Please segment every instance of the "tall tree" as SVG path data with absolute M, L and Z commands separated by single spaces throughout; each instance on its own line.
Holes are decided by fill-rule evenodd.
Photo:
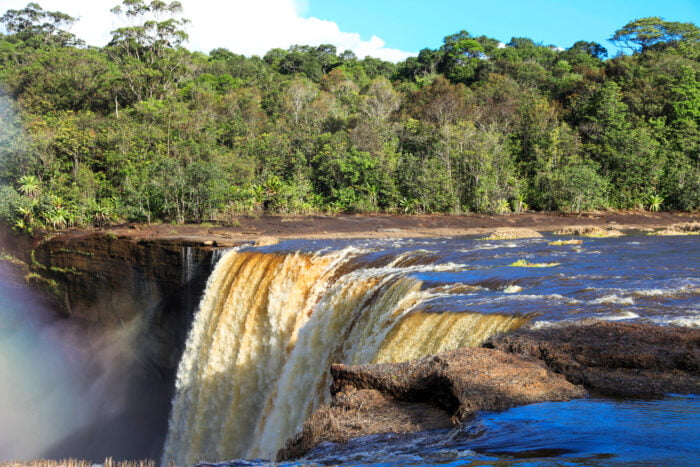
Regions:
M 156 97 L 161 97 L 174 90 L 175 85 L 186 75 L 185 62 L 185 54 L 176 49 L 189 37 L 183 28 L 190 22 L 186 19 L 181 18 L 182 6 L 178 1 L 167 3 L 160 0 L 123 0 L 122 5 L 115 6 L 111 11 L 125 21 L 127 25 L 112 31 L 113 36 L 108 48 L 111 56 L 120 67 L 123 73 L 127 90 L 136 101 Z
M 8 9 L 0 19 L 0 23 L 4 24 L 8 32 L 12 33 L 17 38 L 34 47 L 49 46 L 74 46 L 84 43 L 74 35 L 66 30 L 77 20 L 73 16 L 57 11 L 44 11 L 39 4 L 32 2 L 22 9 L 18 10 Z
M 455 34 L 445 37 L 441 49 L 443 56 L 441 70 L 447 78 L 455 82 L 469 83 L 474 76 L 481 59 L 485 58 L 483 45 L 469 34 L 467 31 L 463 30 Z
M 622 45 L 635 52 L 645 52 L 652 49 L 663 49 L 689 45 L 697 49 L 700 42 L 700 29 L 692 23 L 668 22 L 659 17 L 647 17 L 632 21 L 616 31 L 610 40 Z

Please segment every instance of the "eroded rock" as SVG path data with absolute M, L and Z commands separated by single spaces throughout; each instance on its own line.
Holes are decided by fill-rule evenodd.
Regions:
M 590 325 L 574 325 L 533 330 L 524 330 L 491 339 L 485 345 L 511 353 L 538 358 L 554 371 L 564 375 L 572 383 L 582 385 L 591 391 L 602 395 L 622 397 L 657 397 L 667 393 L 700 393 L 700 329 L 662 326 L 639 323 L 621 323 L 600 322 Z
M 321 441 L 341 442 L 353 437 L 390 432 L 415 432 L 447 427 L 457 423 L 479 410 L 501 410 L 519 405 L 543 401 L 561 401 L 585 395 L 584 390 L 568 382 L 535 359 L 514 355 L 491 349 L 463 349 L 424 358 L 413 362 L 351 366 L 336 364 L 331 367 L 333 400 L 330 405 L 321 407 L 304 425 L 302 432 L 288 442 L 286 447 L 277 454 L 279 459 L 298 458 Z
M 483 240 L 504 240 L 511 239 L 534 238 L 539 238 L 544 236 L 541 233 L 533 229 L 507 227 L 503 228 L 497 228 L 487 237 Z

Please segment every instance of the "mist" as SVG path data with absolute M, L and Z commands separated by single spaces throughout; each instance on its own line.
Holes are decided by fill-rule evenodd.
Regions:
M 142 328 L 139 319 L 118 328 L 105 331 L 81 322 L 58 317 L 47 302 L 37 297 L 7 265 L 0 262 L 0 421 L 0 461 L 74 457 L 98 462 L 107 457 L 126 459 L 157 458 L 161 450 L 170 398 L 169 378 L 141 359 L 138 351 Z

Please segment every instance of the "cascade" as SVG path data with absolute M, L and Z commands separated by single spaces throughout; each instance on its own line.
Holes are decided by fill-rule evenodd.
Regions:
M 467 345 L 476 346 L 495 333 L 508 331 L 525 324 L 527 317 L 432 310 L 427 303 L 431 298 L 450 292 L 444 287 L 430 287 L 407 272 L 454 266 L 431 266 L 431 257 L 420 251 L 403 253 L 390 261 L 363 264 L 359 250 L 347 248 L 339 251 L 313 253 L 234 250 L 228 252 L 218 261 L 201 302 L 179 367 L 168 433 L 162 460 L 163 464 L 191 465 L 200 461 L 214 461 L 241 458 L 273 458 L 288 438 L 298 431 L 311 412 L 329 398 L 329 366 L 335 362 L 352 364 L 404 361 Z
M 194 259 L 193 248 L 190 246 L 184 246 L 181 251 L 182 261 L 182 276 L 181 280 L 182 284 L 185 284 L 190 281 L 190 280 L 194 274 Z

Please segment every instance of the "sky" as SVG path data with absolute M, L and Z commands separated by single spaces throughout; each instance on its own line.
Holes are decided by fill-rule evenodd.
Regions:
M 180 0 L 184 8 L 184 17 L 192 21 L 187 29 L 190 39 L 186 46 L 191 50 L 207 52 L 220 46 L 239 54 L 263 56 L 271 47 L 287 48 L 294 44 L 318 45 L 324 43 L 334 44 L 340 51 L 351 49 L 361 58 L 367 55 L 393 61 L 401 61 L 424 48 L 439 48 L 444 36 L 455 33 L 463 29 L 476 36 L 485 35 L 506 43 L 513 37 L 528 37 L 539 43 L 566 48 L 579 40 L 598 41 L 614 55 L 618 50 L 607 40 L 615 31 L 634 19 L 657 15 L 668 21 L 692 22 L 700 26 L 700 0 L 469 0 Z M 47 10 L 65 12 L 80 19 L 71 31 L 90 45 L 104 46 L 110 38 L 110 31 L 125 25 L 109 11 L 119 0 L 33 0 Z M 0 0 L 0 14 L 9 9 L 22 9 L 30 0 Z

